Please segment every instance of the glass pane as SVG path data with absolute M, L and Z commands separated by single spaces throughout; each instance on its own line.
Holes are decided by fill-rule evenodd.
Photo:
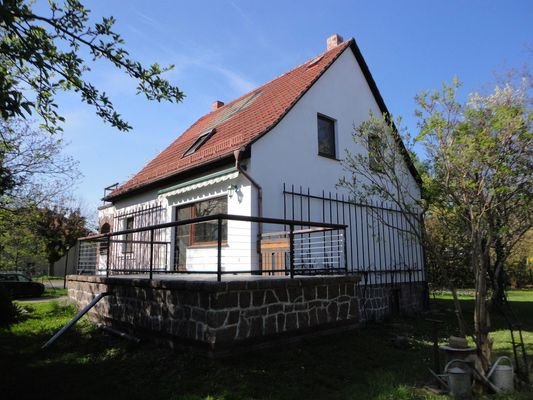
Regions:
M 318 117 L 318 136 L 319 154 L 331 157 L 335 157 L 334 121 L 324 118 Z
M 175 241 L 175 254 L 176 270 L 184 270 L 186 263 L 186 254 L 187 248 L 190 244 L 190 233 L 191 225 L 184 225 L 176 227 L 175 235 L 176 233 Z M 176 220 L 179 221 L 187 220 L 192 218 L 192 207 L 187 205 L 186 207 L 178 208 L 176 214 Z
M 212 242 L 216 242 L 218 239 L 218 221 L 216 220 L 195 224 L 193 228 L 193 242 L 199 243 Z M 200 202 L 195 204 L 195 216 L 199 217 L 220 214 L 227 214 L 227 198 L 223 197 Z M 227 220 L 222 220 L 222 240 L 226 240 L 227 236 Z

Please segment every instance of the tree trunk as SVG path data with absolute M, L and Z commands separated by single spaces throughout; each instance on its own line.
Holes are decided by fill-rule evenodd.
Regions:
M 502 306 L 505 298 L 505 292 L 506 286 L 504 270 L 504 263 L 506 258 L 506 252 L 503 246 L 502 242 L 500 238 L 496 238 L 494 242 L 495 256 L 494 269 L 491 275 L 492 287 L 493 291 L 491 300 L 493 305 L 498 306 Z
M 491 341 L 489 336 L 490 326 L 489 312 L 487 306 L 487 279 L 488 265 L 490 261 L 489 254 L 489 249 L 485 240 L 476 240 L 472 253 L 472 263 L 475 269 L 476 279 L 475 307 L 474 314 L 474 332 L 478 354 L 483 371 L 487 371 L 491 356 Z

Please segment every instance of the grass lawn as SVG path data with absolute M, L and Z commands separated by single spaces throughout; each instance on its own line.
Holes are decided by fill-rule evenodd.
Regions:
M 284 399 L 370 399 L 374 400 L 417 399 L 440 400 L 448 397 L 433 395 L 422 388 L 429 379 L 428 367 L 432 367 L 431 324 L 423 319 L 396 319 L 368 325 L 360 329 L 323 337 L 310 338 L 296 344 L 242 354 L 231 358 L 211 360 L 188 351 L 173 352 L 146 342 L 136 346 L 117 338 L 105 335 L 84 319 L 47 351 L 40 351 L 40 346 L 74 314 L 74 309 L 57 301 L 23 304 L 30 311 L 25 318 L 6 331 L 0 331 L 0 366 L 1 398 L 48 399 L 173 399 L 177 400 Z M 512 292 L 513 309 L 522 321 L 529 354 L 533 356 L 533 291 Z M 443 320 L 440 336 L 443 342 L 448 336 L 457 332 L 452 302 L 445 296 L 439 296 L 431 302 L 436 317 Z M 508 336 L 501 318 L 493 316 L 496 355 L 511 353 Z M 391 340 L 396 334 L 408 334 L 410 341 L 409 349 L 395 349 Z M 533 392 L 486 398 L 494 399 L 532 399 Z M 461 299 L 467 321 L 471 320 L 472 300 L 467 297 Z

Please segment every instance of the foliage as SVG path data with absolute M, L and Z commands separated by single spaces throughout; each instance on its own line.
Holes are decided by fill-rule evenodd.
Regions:
M 7 209 L 27 206 L 28 204 L 39 205 L 49 204 L 59 198 L 63 199 L 66 191 L 80 175 L 78 171 L 78 163 L 71 158 L 62 154 L 64 142 L 59 134 L 52 136 L 41 130 L 31 127 L 29 123 L 20 119 L 13 118 L 8 121 L 0 119 L 0 168 L 4 178 L 0 182 L 0 207 Z
M 495 302 L 503 297 L 505 263 L 514 247 L 532 226 L 531 209 L 533 202 L 533 112 L 531 108 L 530 83 L 526 77 L 519 87 L 508 84 L 497 88 L 490 95 L 471 94 L 464 105 L 457 101 L 458 80 L 435 91 L 423 93 L 417 96 L 419 125 L 420 131 L 414 142 L 424 148 L 425 156 L 421 199 L 408 174 L 405 158 L 405 150 L 399 141 L 397 132 L 389 116 L 378 118 L 372 116 L 355 129 L 353 137 L 361 152 L 354 154 L 347 153 L 344 166 L 353 176 L 339 183 L 357 197 L 378 198 L 391 202 L 408 215 L 418 208 L 426 212 L 428 225 L 425 232 L 417 232 L 414 217 L 409 218 L 411 226 L 409 234 L 416 234 L 424 244 L 435 271 L 440 274 L 441 281 L 453 284 L 449 271 L 460 265 L 476 286 L 476 310 L 474 321 L 477 343 L 485 356 L 485 364 L 490 358 L 490 344 L 488 334 L 490 327 L 487 305 L 488 286 L 492 286 Z
M 423 143 L 433 166 L 431 188 L 433 195 L 433 211 L 447 227 L 460 226 L 463 232 L 456 244 L 467 239 L 471 247 L 469 251 L 477 253 L 476 261 L 485 256 L 495 296 L 500 296 L 504 264 L 516 244 L 533 223 L 530 214 L 533 196 L 532 172 L 533 168 L 533 133 L 532 128 L 533 114 L 528 96 L 528 82 L 517 88 L 508 84 L 502 88 L 496 87 L 494 93 L 486 96 L 472 94 L 466 104 L 459 104 L 456 100 L 457 82 L 449 86 L 445 85 L 440 92 L 425 93 L 417 97 L 420 107 L 419 115 L 422 119 L 420 139 Z
M 31 266 L 41 267 L 48 264 L 45 239 L 40 221 L 47 213 L 43 210 L 54 209 L 54 204 L 68 204 L 68 192 L 79 175 L 76 162 L 71 158 L 62 154 L 63 142 L 60 134 L 53 135 L 31 127 L 29 123 L 21 119 L 13 118 L 8 121 L 0 120 L 0 167 L 8 179 L 0 182 L 0 268 L 19 269 Z
M 38 208 L 36 206 L 14 209 L 8 211 L 0 210 L 0 268 L 7 269 L 26 269 L 30 267 L 41 267 L 47 264 L 50 271 L 54 263 L 60 259 L 66 253 L 67 249 L 73 246 L 78 238 L 89 234 L 89 230 L 86 225 L 86 220 L 79 210 L 56 206 L 48 208 Z
M 53 274 L 52 268 L 54 263 L 60 259 L 76 242 L 79 237 L 87 236 L 90 232 L 86 226 L 86 219 L 81 214 L 80 209 L 72 210 L 56 207 L 51 208 L 39 209 L 39 215 L 36 221 L 36 229 L 37 233 L 44 243 L 44 248 L 50 267 L 50 274 Z
M 28 274 L 35 267 L 42 267 L 47 265 L 46 256 L 44 252 L 44 243 L 41 237 L 37 234 L 36 227 L 36 221 L 39 215 L 35 207 L 28 206 L 10 210 L 0 209 L 0 269 L 13 270 L 26 270 L 29 266 Z
M 457 243 L 467 243 L 468 256 L 475 280 L 476 294 L 474 324 L 477 344 L 485 358 L 485 364 L 490 358 L 490 321 L 487 307 L 488 277 L 494 292 L 493 300 L 500 300 L 503 294 L 503 275 L 505 262 L 516 244 L 532 225 L 530 211 L 533 201 L 533 112 L 529 106 L 527 85 L 516 88 L 509 84 L 501 88 L 497 86 L 492 94 L 484 96 L 475 93 L 470 95 L 466 104 L 459 103 L 456 99 L 459 83 L 455 81 L 450 85 L 444 85 L 442 90 L 424 93 L 418 96 L 420 127 L 419 141 L 423 144 L 432 169 L 430 185 L 432 211 L 445 227 L 448 235 L 458 232 L 459 236 L 452 239 Z
M 518 288 L 526 286 L 533 286 L 533 229 L 530 229 L 517 244 L 514 251 L 513 251 L 508 260 L 507 271 L 507 279 L 509 284 L 514 287 Z
M 34 12 L 32 0 L 5 0 L 0 3 L 0 108 L 2 118 L 7 119 L 19 116 L 26 119 L 34 112 L 40 115 L 44 122 L 43 127 L 50 132 L 55 132 L 61 129 L 59 125 L 64 119 L 57 111 L 55 97 L 58 91 L 73 91 L 80 94 L 82 101 L 94 107 L 97 115 L 113 126 L 124 131 L 130 130 L 131 126 L 119 115 L 106 93 L 99 90 L 84 77 L 90 69 L 90 64 L 79 55 L 87 51 L 92 63 L 98 60 L 106 60 L 138 82 L 137 91 L 150 100 L 180 102 L 184 96 L 180 90 L 160 76 L 173 66 L 164 68 L 157 64 L 144 67 L 140 62 L 133 60 L 123 46 L 124 42 L 121 36 L 112 29 L 116 20 L 112 17 L 104 17 L 100 22 L 90 23 L 90 12 L 79 0 L 50 1 L 46 15 L 39 15 Z

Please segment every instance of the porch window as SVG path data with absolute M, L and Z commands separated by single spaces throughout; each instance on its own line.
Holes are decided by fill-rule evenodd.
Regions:
M 318 154 L 322 156 L 335 159 L 336 157 L 335 144 L 335 122 L 333 119 L 320 115 L 317 116 L 318 138 Z
M 200 245 L 213 244 L 218 241 L 218 220 L 209 221 L 185 226 L 178 226 L 178 236 L 183 239 L 187 238 L 188 245 Z M 177 209 L 176 217 L 178 221 L 193 218 L 219 214 L 227 214 L 227 197 L 220 197 L 191 204 Z M 227 241 L 227 220 L 223 220 L 221 236 L 223 241 Z
M 128 233 L 124 235 L 123 252 L 124 253 L 132 253 L 133 251 L 133 233 Z M 128 217 L 123 220 L 123 229 L 125 230 L 129 230 L 134 228 L 134 217 Z

